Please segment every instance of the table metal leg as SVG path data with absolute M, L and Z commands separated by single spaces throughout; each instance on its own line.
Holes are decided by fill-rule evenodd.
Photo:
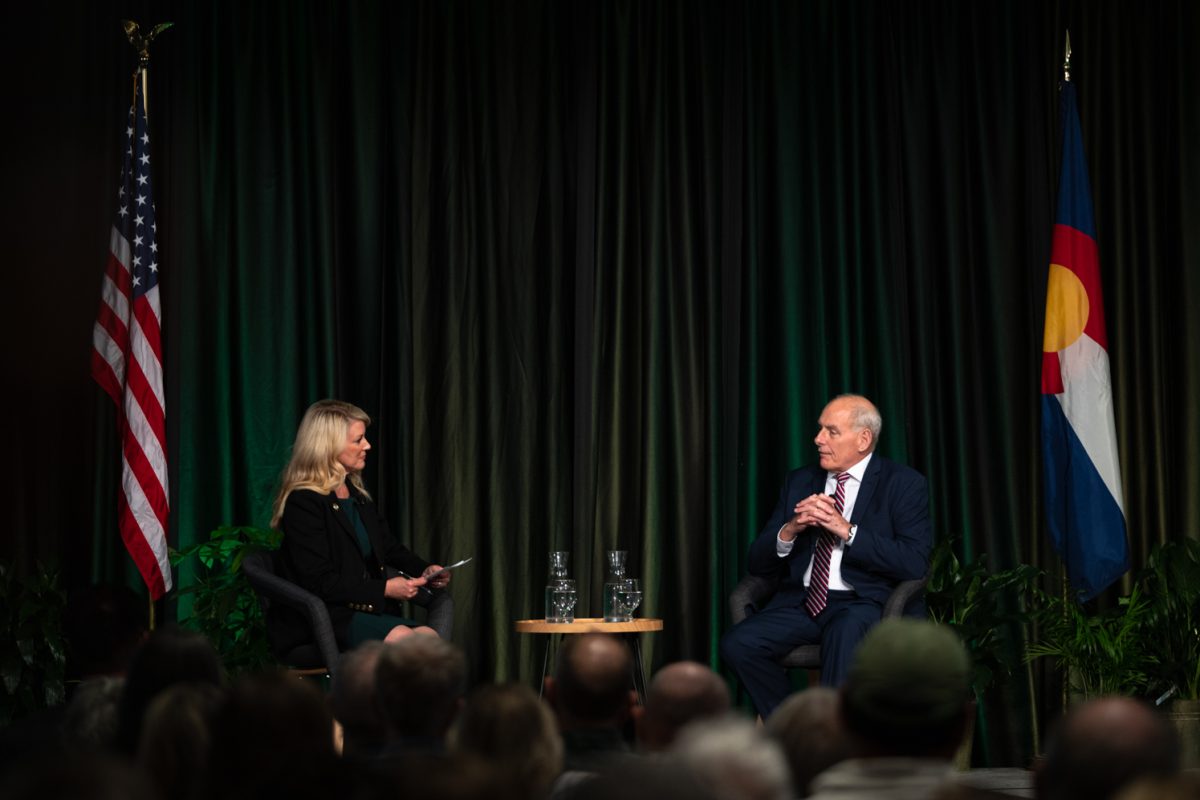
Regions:
M 548 667 L 548 659 L 552 641 L 554 635 L 546 635 L 546 642 L 544 650 L 542 676 L 539 682 L 538 691 L 539 699 L 542 698 L 544 690 L 544 682 L 547 675 Z
M 632 645 L 634 657 L 634 682 L 635 690 L 638 694 L 639 704 L 645 705 L 645 692 L 647 686 L 639 635 L 635 633 L 627 635 L 632 639 Z

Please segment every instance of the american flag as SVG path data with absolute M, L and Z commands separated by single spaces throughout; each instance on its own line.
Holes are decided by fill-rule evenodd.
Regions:
M 169 507 L 162 355 L 159 270 L 150 166 L 150 141 L 140 73 L 134 79 L 134 96 L 126 132 L 126 143 L 117 210 L 113 226 L 93 338 L 92 375 L 116 405 L 122 452 L 122 484 L 118 499 L 119 528 L 125 544 L 155 600 L 172 588 L 166 533 Z

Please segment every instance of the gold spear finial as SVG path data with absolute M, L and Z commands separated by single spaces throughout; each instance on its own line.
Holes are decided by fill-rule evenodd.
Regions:
M 1069 28 L 1066 32 L 1065 43 L 1065 51 L 1063 67 L 1064 77 L 1064 81 L 1069 82 L 1070 80 L 1070 69 L 1071 49 L 1069 32 Z
M 148 47 L 159 34 L 173 26 L 173 22 L 161 23 L 155 26 L 144 37 L 140 32 L 140 28 L 137 22 L 130 20 L 123 20 L 122 24 L 127 37 L 132 46 L 137 50 L 139 58 L 139 67 L 144 68 L 148 67 L 149 58 Z

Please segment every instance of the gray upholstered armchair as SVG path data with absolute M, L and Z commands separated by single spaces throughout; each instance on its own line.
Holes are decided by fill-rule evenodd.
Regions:
M 732 623 L 737 624 L 766 605 L 777 589 L 779 578 L 748 575 L 738 583 L 728 599 Z M 884 607 L 882 618 L 897 617 L 922 611 L 923 590 L 928 578 L 903 581 L 894 589 Z M 819 645 L 803 645 L 795 648 L 778 662 L 784 667 L 818 670 L 821 666 Z
M 246 553 L 241 568 L 251 585 L 257 592 L 265 615 L 270 603 L 278 602 L 298 610 L 308 618 L 314 641 L 295 648 L 284 656 L 282 662 L 302 672 L 333 674 L 337 667 L 339 652 L 327 608 L 320 598 L 296 584 L 278 575 L 275 566 L 275 553 L 266 551 Z M 427 614 L 426 624 L 433 629 L 444 639 L 451 638 L 453 622 L 453 601 L 448 592 L 419 592 L 412 602 L 425 607 Z

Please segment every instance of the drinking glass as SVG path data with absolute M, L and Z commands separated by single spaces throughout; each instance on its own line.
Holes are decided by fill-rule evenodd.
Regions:
M 551 551 L 549 559 L 549 576 L 544 595 L 544 605 L 547 622 L 561 622 L 557 614 L 553 596 L 556 589 L 565 582 L 570 582 L 573 589 L 573 581 L 567 580 L 567 565 L 570 551 Z
M 618 602 L 620 606 L 622 621 L 631 621 L 633 613 L 640 605 L 642 598 L 641 584 L 638 579 L 627 578 L 622 580 L 617 591 Z
M 553 591 L 552 603 L 556 621 L 560 623 L 572 623 L 574 619 L 574 611 L 578 600 L 574 580 L 568 579 L 560 579 Z

